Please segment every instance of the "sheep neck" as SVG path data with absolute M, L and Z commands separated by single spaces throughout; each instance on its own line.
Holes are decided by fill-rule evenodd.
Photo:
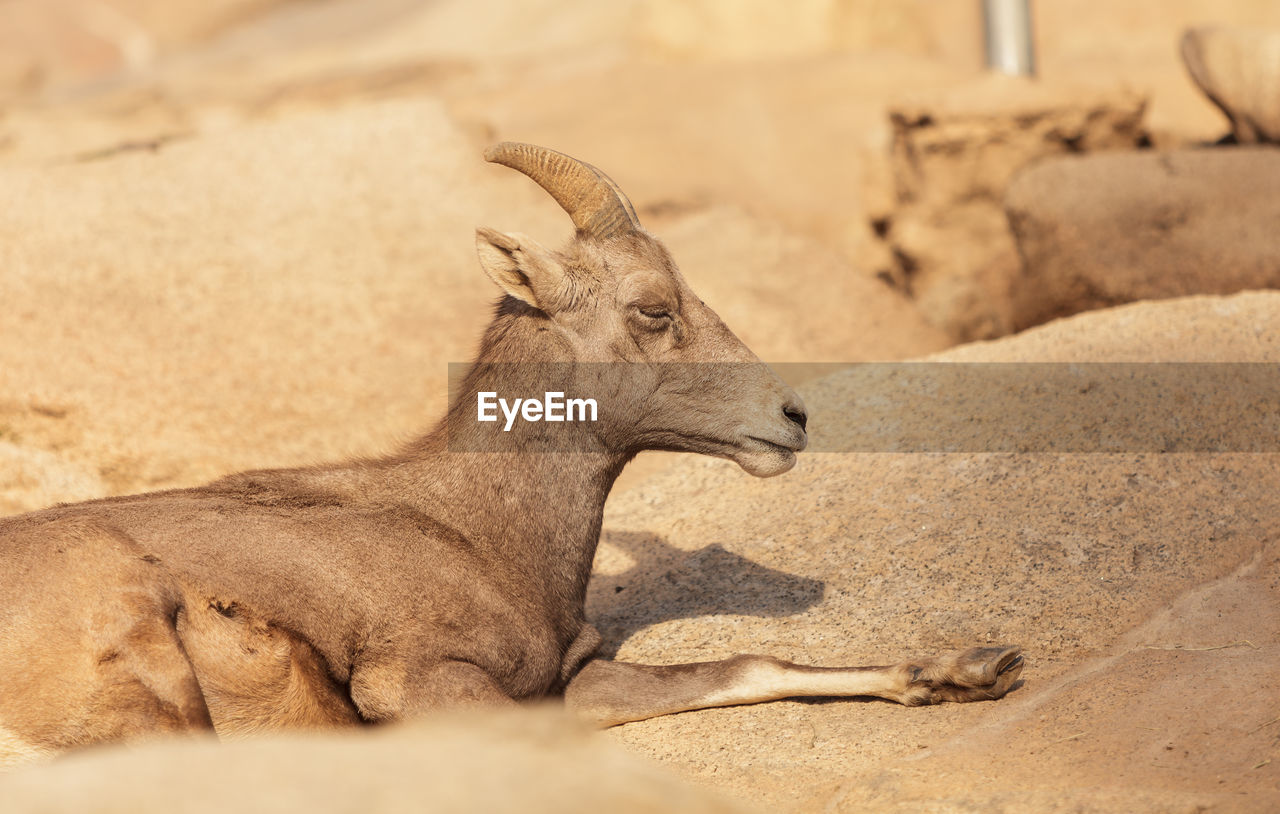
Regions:
M 486 333 L 475 366 L 456 391 L 445 420 L 391 462 L 398 498 L 455 528 L 487 556 L 531 577 L 523 581 L 554 602 L 553 615 L 580 618 L 588 578 L 601 530 L 604 506 L 611 488 L 633 453 L 624 448 L 613 448 L 594 425 L 562 423 L 550 434 L 544 425 L 516 422 L 509 434 L 476 423 L 474 393 L 483 390 L 511 393 L 528 392 L 533 380 L 521 380 L 521 364 L 486 365 L 493 362 L 564 359 L 566 350 L 531 318 L 500 312 Z

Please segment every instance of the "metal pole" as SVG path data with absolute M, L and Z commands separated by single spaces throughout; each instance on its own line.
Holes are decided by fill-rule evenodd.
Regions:
M 1030 0 L 983 0 L 983 9 L 987 66 L 992 69 L 1008 75 L 1031 76 L 1035 75 L 1034 50 L 1032 35 Z

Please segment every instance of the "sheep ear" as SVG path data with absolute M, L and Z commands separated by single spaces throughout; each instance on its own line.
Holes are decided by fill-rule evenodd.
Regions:
M 554 255 L 531 238 L 519 233 L 508 234 L 480 226 L 476 232 L 476 246 L 480 263 L 486 274 L 506 293 L 544 312 L 552 313 L 565 277 L 565 271 Z

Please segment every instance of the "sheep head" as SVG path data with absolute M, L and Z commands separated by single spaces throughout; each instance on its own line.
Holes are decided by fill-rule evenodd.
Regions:
M 606 392 L 600 433 L 609 447 L 632 454 L 643 449 L 690 451 L 732 459 L 753 475 L 768 476 L 788 471 L 807 442 L 804 407 L 798 396 L 761 362 L 690 288 L 664 245 L 641 226 L 633 206 L 616 184 L 597 168 L 558 152 L 531 145 L 506 142 L 487 150 L 486 158 L 527 175 L 551 195 L 569 215 L 578 231 L 565 249 L 552 252 L 525 235 L 478 228 L 477 249 L 483 270 L 508 296 L 498 313 L 535 321 L 538 341 L 521 343 L 489 360 L 573 362 L 578 370 L 595 369 L 595 392 Z

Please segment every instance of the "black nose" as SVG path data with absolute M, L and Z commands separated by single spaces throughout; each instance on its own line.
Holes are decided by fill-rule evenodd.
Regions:
M 783 407 L 783 412 L 785 417 L 798 425 L 802 430 L 806 430 L 807 419 L 807 415 L 803 407 L 789 405 Z

